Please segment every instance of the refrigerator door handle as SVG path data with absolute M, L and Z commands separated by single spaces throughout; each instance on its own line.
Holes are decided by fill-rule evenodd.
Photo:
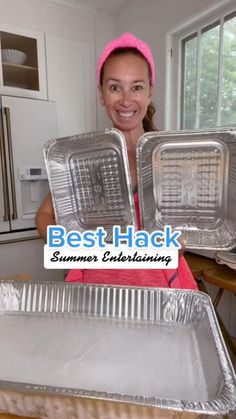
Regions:
M 10 108 L 6 107 L 4 107 L 4 112 L 6 116 L 6 123 L 7 137 L 8 147 L 9 157 L 10 177 L 11 186 L 12 200 L 12 207 L 13 211 L 12 215 L 12 219 L 15 220 L 17 219 L 17 211 L 16 190 L 15 186 L 14 165 L 13 159 L 12 138 L 11 133 L 10 112 Z
M 6 162 L 4 146 L 3 133 L 3 129 L 1 115 L 0 116 L 0 155 L 1 167 L 2 175 L 3 195 L 3 209 L 4 207 L 3 220 L 4 222 L 8 222 L 10 219 L 9 215 L 10 213 L 9 202 L 8 198 L 7 185 L 7 175 Z

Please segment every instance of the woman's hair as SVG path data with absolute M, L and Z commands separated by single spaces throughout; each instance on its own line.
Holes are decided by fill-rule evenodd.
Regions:
M 157 129 L 154 123 L 153 118 L 156 111 L 155 105 L 151 102 L 150 103 L 148 106 L 146 114 L 143 120 L 143 124 L 144 132 L 156 131 Z
M 141 52 L 135 48 L 131 47 L 127 47 L 123 48 L 121 47 L 114 50 L 113 50 L 107 58 L 108 59 L 115 56 L 130 54 L 136 55 L 142 58 L 146 61 L 148 68 L 149 80 L 151 80 L 151 74 L 150 67 L 147 61 Z M 156 112 L 155 106 L 152 101 L 148 106 L 146 114 L 143 120 L 143 124 L 144 132 L 148 132 L 157 130 L 153 120 L 155 112 Z M 102 86 L 103 82 L 104 70 L 105 61 L 101 69 L 100 76 L 100 85 Z

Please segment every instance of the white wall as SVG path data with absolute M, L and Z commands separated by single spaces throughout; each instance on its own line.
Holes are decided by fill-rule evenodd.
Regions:
M 222 3 L 222 1 L 210 0 L 159 0 L 134 0 L 128 4 L 116 18 L 116 23 L 120 34 L 127 31 L 132 32 L 137 36 L 149 43 L 153 52 L 156 64 L 157 80 L 154 99 L 156 105 L 157 113 L 156 121 L 158 129 L 164 129 L 165 113 L 165 92 L 166 70 L 166 34 L 175 27 L 214 4 Z

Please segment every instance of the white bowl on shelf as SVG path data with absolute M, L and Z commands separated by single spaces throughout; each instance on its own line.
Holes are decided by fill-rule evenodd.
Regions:
M 3 63 L 8 63 L 21 65 L 25 63 L 27 59 L 27 54 L 19 50 L 11 49 L 2 49 L 2 59 Z

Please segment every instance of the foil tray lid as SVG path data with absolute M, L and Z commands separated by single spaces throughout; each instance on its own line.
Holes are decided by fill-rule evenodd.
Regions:
M 136 225 L 133 197 L 125 139 L 122 133 L 115 129 L 108 129 L 103 132 L 93 132 L 51 140 L 46 143 L 44 149 L 44 155 L 57 223 L 65 227 L 67 231 L 75 229 L 82 232 L 86 230 L 93 230 L 102 225 L 110 237 L 113 225 L 120 225 L 123 231 L 127 225 Z
M 236 203 L 236 197 L 233 192 L 236 182 L 236 131 L 225 129 L 218 131 L 191 131 L 153 132 L 144 134 L 140 139 L 137 149 L 139 191 L 142 227 L 150 232 L 167 224 L 183 232 L 183 237 L 187 248 L 222 250 L 233 248 L 236 243 L 236 217 L 233 210 Z

